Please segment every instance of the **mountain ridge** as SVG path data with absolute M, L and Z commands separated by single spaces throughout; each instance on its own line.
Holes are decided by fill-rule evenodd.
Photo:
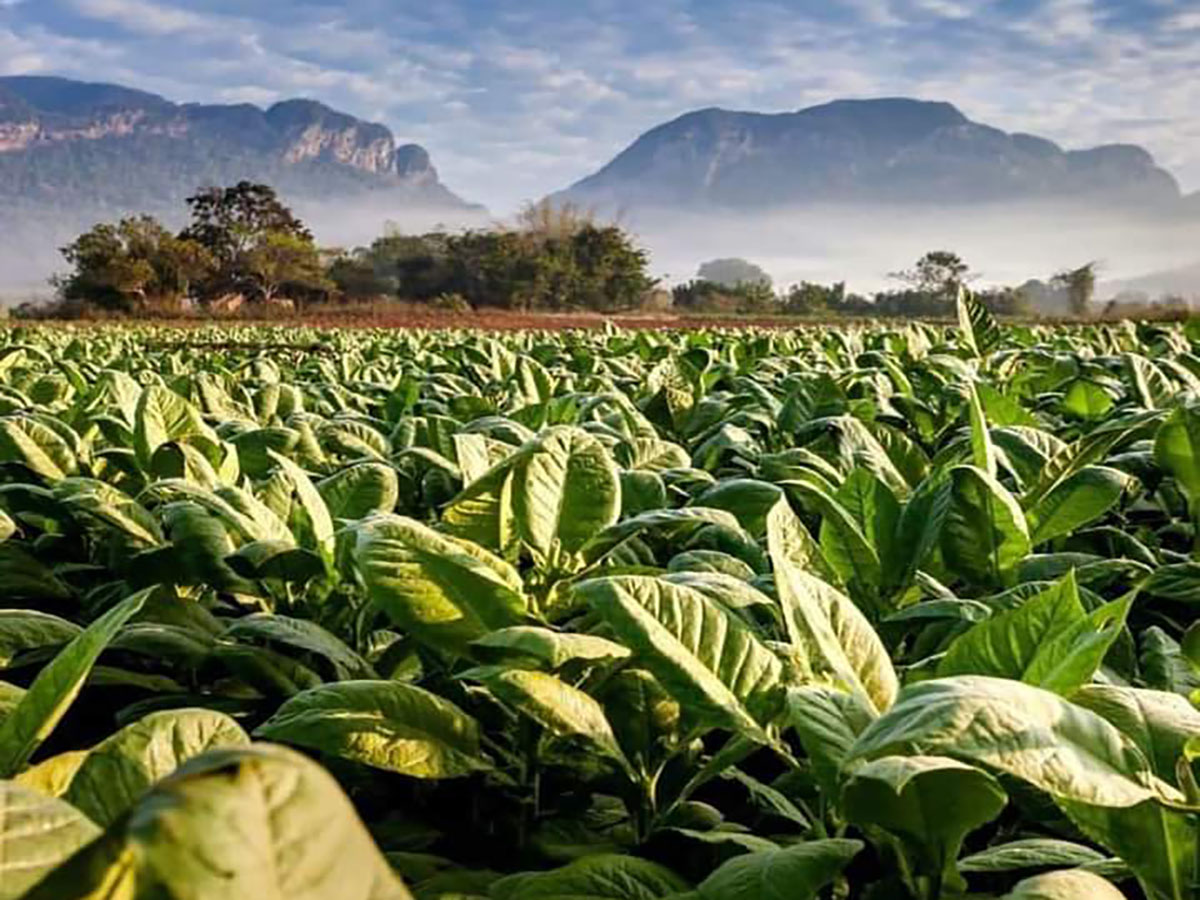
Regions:
M 971 203 L 1019 199 L 1075 199 L 1114 204 L 1178 204 L 1183 198 L 1177 181 L 1142 147 L 1130 144 L 1109 144 L 1069 151 L 1051 140 L 1024 132 L 1008 132 L 972 120 L 951 103 L 900 97 L 843 99 L 791 112 L 767 113 L 712 107 L 691 111 L 646 131 L 597 171 L 554 196 L 604 208 L 685 207 L 768 209 L 796 204 L 833 203 Z
M 184 225 L 187 197 L 202 187 L 229 185 L 245 180 L 270 184 L 313 227 L 322 241 L 336 244 L 369 241 L 393 220 L 407 228 L 424 229 L 438 222 L 471 223 L 487 215 L 483 207 L 466 202 L 444 185 L 425 147 L 398 141 L 390 129 L 309 99 L 287 99 L 264 108 L 251 104 L 177 103 L 153 93 L 119 85 L 40 76 L 0 76 L 0 236 L 0 283 L 23 286 L 44 280 L 61 262 L 55 250 L 95 223 L 143 213 L 154 215 L 173 228 Z
M 331 177 L 341 167 L 348 174 L 378 176 L 378 188 L 403 188 L 446 206 L 468 205 L 442 185 L 427 151 L 417 144 L 400 144 L 386 126 L 356 118 L 312 99 L 283 100 L 265 109 L 251 104 L 179 104 L 155 94 L 118 85 L 74 81 L 56 77 L 0 76 L 0 197 L 12 198 L 19 163 L 36 163 L 29 154 L 59 151 L 66 145 L 76 155 L 109 141 L 130 141 L 154 139 L 179 142 L 178 148 L 162 143 L 156 150 L 185 150 L 188 142 L 216 151 L 217 169 L 222 161 L 238 163 L 227 168 L 280 169 L 304 163 L 323 165 Z M 234 181 L 255 174 L 230 171 L 225 181 Z M 198 175 L 226 174 L 202 168 Z M 26 191 L 37 185 L 24 181 Z

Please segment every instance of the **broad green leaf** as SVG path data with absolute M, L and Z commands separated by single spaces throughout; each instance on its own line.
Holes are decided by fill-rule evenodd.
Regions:
M 82 521 L 98 523 L 127 536 L 134 544 L 150 547 L 163 543 L 162 531 L 154 516 L 137 501 L 110 485 L 97 480 L 86 478 L 69 478 L 61 481 L 53 487 L 54 497 Z
M 255 614 L 237 619 L 227 629 L 225 636 L 236 640 L 264 642 L 281 645 L 319 656 L 328 662 L 338 680 L 373 678 L 374 673 L 370 664 L 336 636 L 316 623 L 305 619 L 269 614 Z
M 270 454 L 275 453 L 290 455 L 295 455 L 302 440 L 302 434 L 298 430 L 285 427 L 267 427 L 242 432 L 231 437 L 229 442 L 236 448 L 240 470 L 252 478 L 260 479 L 268 475 L 273 465 Z
M 352 460 L 383 460 L 387 458 L 390 448 L 386 436 L 369 423 L 349 418 L 336 418 L 320 428 L 317 435 L 321 447 L 328 452 Z
M 0 462 L 11 462 L 20 464 L 47 482 L 56 482 L 73 474 L 78 470 L 78 462 L 66 441 L 52 429 L 42 423 L 27 417 L 9 416 L 0 418 Z
M 951 570 L 974 582 L 988 584 L 1003 584 L 1015 567 L 1031 550 L 1028 524 L 1018 502 L 999 482 L 973 466 L 960 466 L 951 470 L 952 498 L 941 536 L 942 551 Z
M 906 495 L 911 487 L 889 456 L 886 449 L 863 422 L 856 418 L 844 415 L 809 423 L 807 428 L 820 430 L 815 433 L 832 436 L 836 461 L 845 473 L 860 467 L 866 468 L 872 472 L 899 496 Z
M 292 461 L 272 451 L 267 451 L 271 461 L 280 468 L 290 482 L 298 500 L 301 512 L 301 544 L 316 552 L 332 566 L 334 547 L 334 526 L 328 509 L 323 498 L 306 473 Z
M 462 653 L 468 643 L 498 628 L 521 624 L 527 610 L 519 574 L 510 565 L 477 545 L 447 537 L 412 519 L 389 515 L 367 519 L 354 526 L 355 541 L 353 552 L 355 563 L 372 601 L 398 623 L 420 639 L 453 653 Z
M 997 477 L 998 471 L 997 454 L 990 435 L 988 420 L 973 382 L 968 389 L 968 401 L 970 436 L 973 463 L 975 467 L 993 479 Z
M 186 501 L 169 504 L 162 509 L 163 524 L 170 541 L 169 547 L 139 556 L 134 578 L 143 579 L 140 583 L 156 583 L 186 585 L 209 585 L 218 589 L 246 593 L 253 593 L 253 587 L 240 577 L 226 560 L 236 548 L 225 520 L 213 514 L 201 504 Z
M 1099 876 L 1080 870 L 1064 870 L 1037 875 L 1018 883 L 1010 893 L 1005 895 L 1001 900 L 1124 900 L 1124 895 L 1109 882 Z
M 283 582 L 301 584 L 320 578 L 327 573 L 324 559 L 315 552 L 297 547 L 292 542 L 269 541 L 253 541 L 242 545 L 232 554 L 225 557 L 223 561 L 234 573 L 242 578 L 254 580 L 275 580 Z
M 413 900 L 389 866 L 336 782 L 316 764 L 283 747 L 263 744 L 212 751 L 190 761 L 147 793 L 130 812 L 50 874 L 24 900 L 99 900 L 103 898 L 153 899 L 184 896 L 190 900 L 227 900 L 232 897 L 298 900 Z
M 795 730 L 823 790 L 833 796 L 837 795 L 841 779 L 840 773 L 857 738 L 875 718 L 873 712 L 865 707 L 853 694 L 820 684 L 789 689 L 787 696 L 789 723 Z
M 974 293 L 964 287 L 959 286 L 956 305 L 959 329 L 965 344 L 975 357 L 985 357 L 1003 342 L 1003 335 L 995 319 L 987 308 Z
M 532 452 L 532 444 L 527 444 L 493 466 L 485 473 L 467 485 L 442 511 L 442 524 L 449 533 L 459 538 L 471 541 L 494 552 L 507 554 L 518 540 L 513 497 L 513 471 L 519 462 Z
M 475 434 L 455 434 L 453 438 L 456 458 L 463 479 L 466 484 L 471 484 L 483 476 L 491 466 L 488 447 L 488 441 L 483 435 Z M 378 510 L 384 512 L 390 510 Z
M 318 686 L 291 697 L 253 734 L 257 737 L 287 743 L 413 777 L 433 779 L 460 777 L 489 767 L 480 750 L 480 730 L 475 720 L 449 701 L 423 689 L 396 681 L 350 681 Z
M 1082 608 L 1073 571 L 1065 579 L 1015 608 L 998 614 L 973 626 L 953 641 L 938 667 L 939 677 L 973 674 L 1015 679 L 1067 696 L 1092 679 L 1123 626 L 1132 597 L 1101 607 L 1090 615 Z
M 200 411 L 182 396 L 160 385 L 152 385 L 143 389 L 136 408 L 134 427 L 134 448 L 143 470 L 150 470 L 152 456 L 159 446 L 174 441 L 197 439 L 205 443 L 215 444 L 216 436 L 204 422 Z
M 539 436 L 517 462 L 513 470 L 512 499 L 517 533 L 542 564 L 553 566 L 561 562 L 561 555 L 578 553 L 587 542 L 616 521 L 620 508 L 620 480 L 615 464 L 602 442 L 579 429 L 564 426 L 553 428 Z
M 16 656 L 23 651 L 65 644 L 83 631 L 78 625 L 54 615 L 33 610 L 0 609 L 0 668 L 8 667 Z
M 25 690 L 21 688 L 6 682 L 0 681 L 0 723 L 14 710 L 26 692 Z
M 119 731 L 88 751 L 75 770 L 63 797 L 101 827 L 108 827 L 136 803 L 146 791 L 189 759 L 215 748 L 249 744 L 249 738 L 236 722 L 222 713 L 198 708 L 153 713 Z
M 626 761 L 601 705 L 589 695 L 549 673 L 528 670 L 486 667 L 470 670 L 462 676 L 482 682 L 496 696 L 526 714 L 554 735 L 582 738 L 604 754 L 624 765 Z
M 721 772 L 720 777 L 725 780 L 735 782 L 745 788 L 750 800 L 760 811 L 786 820 L 805 829 L 811 827 L 811 820 L 783 792 L 743 772 L 734 766 Z
M 603 704 L 607 718 L 627 759 L 646 777 L 653 769 L 657 754 L 674 737 L 681 720 L 681 707 L 648 670 L 624 667 L 601 685 L 598 695 Z
M 793 489 L 805 503 L 821 513 L 820 543 L 821 551 L 832 569 L 842 581 L 848 584 L 877 588 L 882 580 L 882 571 L 878 552 L 857 521 L 835 498 L 810 485 L 794 483 Z M 857 470 L 869 474 L 866 470 Z
M 744 530 L 759 539 L 765 531 L 766 517 L 772 507 L 782 499 L 783 493 L 779 486 L 764 481 L 748 478 L 726 478 L 719 481 L 696 498 L 695 505 L 699 507 L 721 509 L 733 515 Z
M 1200 500 L 1200 409 L 1186 407 L 1175 410 L 1158 429 L 1154 445 L 1155 458 L 1160 466 L 1174 477 L 1187 497 Z
M 1113 400 L 1101 386 L 1086 379 L 1075 379 L 1067 389 L 1062 402 L 1064 411 L 1084 420 L 1098 420 L 1107 415 L 1114 405 Z
M 379 513 L 392 513 L 396 507 L 399 496 L 399 482 L 395 471 L 391 466 L 374 462 L 366 462 L 348 467 L 318 482 L 316 486 L 325 502 L 330 516 L 335 520 L 360 520 Z
M 738 856 L 726 862 L 699 884 L 696 890 L 698 900 L 815 900 L 823 887 L 833 881 L 862 849 L 864 844 L 856 840 L 829 839 L 799 843 L 782 849 L 761 851 Z
M 929 476 L 919 484 L 902 509 L 891 544 L 893 552 L 885 559 L 884 574 L 888 584 L 897 588 L 906 587 L 929 556 L 938 546 L 953 496 L 951 479 L 940 473 Z
M 1157 365 L 1149 359 L 1136 353 L 1125 353 L 1124 358 L 1129 370 L 1133 391 L 1141 406 L 1148 409 L 1160 409 L 1169 405 L 1177 392 Z
M 959 871 L 965 873 L 990 873 L 1049 868 L 1071 868 L 1099 862 L 1105 859 L 1104 855 L 1093 848 L 1063 840 L 1050 838 L 1030 838 L 999 844 L 962 858 L 958 862 Z
M 1021 501 L 1024 508 L 1033 508 L 1047 494 L 1067 478 L 1083 467 L 1101 462 L 1115 448 L 1143 437 L 1151 437 L 1159 424 L 1162 414 L 1154 412 L 1144 412 L 1117 418 L 1099 425 L 1075 442 L 1057 447 L 1048 459 L 1042 469 L 1036 482 L 1022 494 Z
M 785 503 L 781 503 L 772 511 L 768 524 L 768 544 L 774 570 L 775 584 L 792 644 L 808 661 L 814 674 L 830 676 L 862 699 L 868 709 L 881 711 L 891 706 L 898 684 L 893 666 L 881 641 L 861 612 L 842 594 L 802 568 L 805 553 L 802 541 L 797 541 L 799 522 Z
M 621 576 L 584 581 L 574 590 L 634 653 L 634 659 L 653 673 L 688 712 L 702 717 L 711 723 L 768 743 L 761 725 L 778 704 L 782 666 L 777 658 L 759 639 L 745 621 L 696 590 L 647 576 Z
M 1030 544 L 1035 546 L 1072 533 L 1101 518 L 1114 506 L 1132 482 L 1131 477 L 1115 469 L 1102 466 L 1086 466 L 1063 481 L 1026 512 L 1031 531 Z
M 673 442 L 656 438 L 636 438 L 622 446 L 624 453 L 620 458 L 623 465 L 629 469 L 656 471 L 678 468 L 684 468 L 690 466 L 690 456 L 684 448 Z
M 895 494 L 873 473 L 865 469 L 855 469 L 845 480 L 838 489 L 834 497 L 859 528 L 868 541 L 877 546 L 881 561 L 891 559 L 895 549 L 891 546 L 896 534 L 901 514 L 901 508 Z
M 598 636 L 554 631 L 547 628 L 531 626 L 515 626 L 494 631 L 472 642 L 477 654 L 490 659 L 513 661 L 528 660 L 553 670 L 575 660 L 591 663 L 605 663 L 626 659 L 631 655 L 630 650 L 622 645 Z
M 61 650 L 51 662 L 41 670 L 17 706 L 0 724 L 0 776 L 12 777 L 22 770 L 34 752 L 51 733 L 73 703 L 101 652 L 127 622 L 140 611 L 149 595 L 147 590 L 126 598 L 99 618 Z
M 170 479 L 153 483 L 146 492 L 165 501 L 176 500 L 186 500 L 202 507 L 225 523 L 236 534 L 245 541 L 278 541 L 295 544 L 295 539 L 288 527 L 270 508 L 248 491 L 240 488 L 225 486 L 210 490 L 180 479 Z
M 683 552 L 672 557 L 668 564 L 668 571 L 675 574 L 712 575 L 722 576 L 746 583 L 752 581 L 756 576 L 754 569 L 746 562 L 727 553 L 715 550 L 699 549 Z
M 1007 391 L 1007 385 L 994 386 L 985 382 L 975 382 L 974 386 L 989 421 L 993 427 L 1007 427 L 1016 426 L 1024 428 L 1037 428 L 1039 423 L 1037 417 L 1023 407 L 1020 401 Z
M 607 528 L 590 541 L 584 548 L 584 555 L 589 563 L 595 563 L 630 540 L 645 534 L 655 534 L 674 541 L 678 541 L 708 525 L 716 525 L 740 531 L 738 520 L 727 511 L 698 507 L 687 507 L 682 509 L 667 509 L 650 511 L 624 520 Z
M 511 875 L 491 884 L 490 900 L 659 900 L 690 889 L 690 885 L 673 872 L 659 864 L 636 857 L 598 854 L 586 857 L 561 868 L 549 871 Z
M 1200 832 L 1193 815 L 1150 800 L 1131 807 L 1107 808 L 1075 802 L 1062 802 L 1063 809 L 1084 833 L 1125 860 L 1138 878 L 1150 900 L 1188 900 L 1200 875 L 1196 851 L 1200 843 Z M 1150 762 L 1154 775 L 1173 783 L 1188 741 L 1200 734 L 1200 713 L 1183 698 L 1169 693 L 1093 684 L 1077 693 L 1076 702 L 1106 719 L 1136 745 Z
M 898 837 L 914 859 L 916 872 L 929 884 L 962 891 L 966 886 L 957 872 L 955 863 L 966 835 L 995 818 L 1007 804 L 1007 795 L 992 776 L 972 766 L 944 757 L 922 756 L 889 756 L 876 759 L 853 769 L 846 780 L 842 794 L 842 805 L 849 820 L 857 824 L 878 826 Z
M 1200 604 L 1200 563 L 1193 562 L 1159 566 L 1143 584 L 1143 590 L 1153 596 L 1185 604 Z
M 1019 778 L 1061 800 L 1072 800 L 1097 806 L 1127 807 L 1158 798 L 1177 800 L 1183 795 L 1155 778 L 1143 753 L 1103 717 L 1047 691 L 1011 680 L 980 676 L 961 676 L 920 682 L 903 689 L 893 708 L 866 729 L 853 747 L 850 759 L 869 759 L 916 752 L 954 758 Z
M 99 836 L 101 830 L 76 808 L 60 800 L 11 781 L 0 781 L 0 900 L 17 900 L 53 869 L 80 848 Z

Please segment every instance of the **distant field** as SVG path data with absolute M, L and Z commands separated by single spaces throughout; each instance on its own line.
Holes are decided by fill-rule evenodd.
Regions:
M 48 325 L 55 324 L 89 327 L 116 325 L 131 327 L 194 328 L 200 327 L 243 328 L 256 326 L 336 328 L 368 328 L 433 330 L 462 328 L 501 331 L 592 329 L 604 327 L 606 323 L 629 329 L 692 329 L 710 327 L 795 327 L 818 324 L 852 324 L 848 319 L 733 314 L 705 315 L 659 313 L 529 313 L 489 310 L 458 313 L 412 307 L 394 307 L 350 309 L 316 307 L 293 314 L 266 314 L 257 318 L 253 312 L 233 317 L 203 317 L 144 318 L 105 316 L 66 320 L 42 320 L 28 324 Z
M 392 305 L 361 308 L 318 307 L 296 313 L 255 316 L 254 312 L 231 317 L 207 316 L 156 318 L 105 316 L 65 320 L 9 320 L 8 325 L 52 327 L 203 328 L 242 329 L 251 327 L 345 329 L 443 330 L 448 329 L 475 329 L 498 332 L 597 329 L 609 326 L 632 330 L 693 330 L 711 328 L 769 328 L 776 329 L 823 327 L 844 328 L 871 325 L 903 328 L 906 322 L 949 325 L 950 319 L 859 319 L 842 316 L 803 316 L 724 314 L 624 313 L 528 313 L 492 310 L 457 313 L 418 307 Z M 1125 318 L 1104 319 L 1030 318 L 1008 322 L 1028 326 L 1082 325 L 1121 321 Z M 1189 319 L 1188 313 L 1157 312 L 1138 317 L 1134 321 L 1173 322 Z

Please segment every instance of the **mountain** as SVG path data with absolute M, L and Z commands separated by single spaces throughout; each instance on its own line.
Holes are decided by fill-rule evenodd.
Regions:
M 251 105 L 177 104 L 157 95 L 119 86 L 45 77 L 0 77 L 0 229 L 9 250 L 0 261 L 0 283 L 12 283 L 11 271 L 18 266 L 44 277 L 56 247 L 93 223 L 143 211 L 157 215 L 173 225 L 181 224 L 185 198 L 203 186 L 232 184 L 244 179 L 268 183 L 314 225 L 320 238 L 331 241 L 361 240 L 379 232 L 385 219 L 405 221 L 412 216 L 443 221 L 482 215 L 482 208 L 466 203 L 442 184 L 426 150 L 415 144 L 399 144 L 386 126 L 366 122 L 310 100 L 288 100 L 264 109 Z
M 1200 300 L 1200 262 L 1153 272 L 1133 278 L 1104 282 L 1097 286 L 1097 297 L 1104 300 L 1118 298 L 1133 300 L 1144 298 L 1148 300 L 1160 300 L 1164 298 L 1181 298 L 1192 303 Z
M 1142 147 L 1117 144 L 1070 152 L 1042 137 L 1005 131 L 972 121 L 951 104 L 898 98 L 866 100 L 842 100 L 789 113 L 767 114 L 710 108 L 690 113 L 646 132 L 608 164 L 558 196 L 602 209 L 711 208 L 752 211 L 830 204 L 923 204 L 945 206 L 990 202 L 1064 200 L 1120 206 L 1178 205 L 1182 197 L 1177 183 Z

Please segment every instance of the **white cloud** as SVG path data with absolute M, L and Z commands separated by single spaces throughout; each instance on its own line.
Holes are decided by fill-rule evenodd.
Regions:
M 952 101 L 974 118 L 1006 128 L 1043 134 L 1070 147 L 1113 140 L 1144 143 L 1192 183 L 1200 185 L 1200 15 L 1188 3 L 1159 1 L 1154 19 L 1116 16 L 1125 0 L 1038 0 L 1032 6 L 997 0 L 660 0 L 579 0 L 570 6 L 553 0 L 446 0 L 421 8 L 388 0 L 321 2 L 205 0 L 0 0 L 0 71 L 35 71 L 125 82 L 181 100 L 268 103 L 288 96 L 311 96 L 347 111 L 388 122 L 402 139 L 424 143 L 450 186 L 501 211 L 565 185 L 602 165 L 641 132 L 691 109 L 712 105 L 769 111 L 791 110 L 843 96 L 908 95 Z M 98 22 L 124 33 L 95 38 Z
M 157 36 L 172 36 L 182 34 L 212 34 L 230 26 L 219 17 L 208 16 L 144 0 L 74 0 L 74 8 L 84 16 L 114 24 L 137 34 Z
M 967 3 L 956 0 L 916 0 L 915 6 L 918 10 L 947 19 L 958 20 L 965 20 L 971 18 L 973 10 Z

